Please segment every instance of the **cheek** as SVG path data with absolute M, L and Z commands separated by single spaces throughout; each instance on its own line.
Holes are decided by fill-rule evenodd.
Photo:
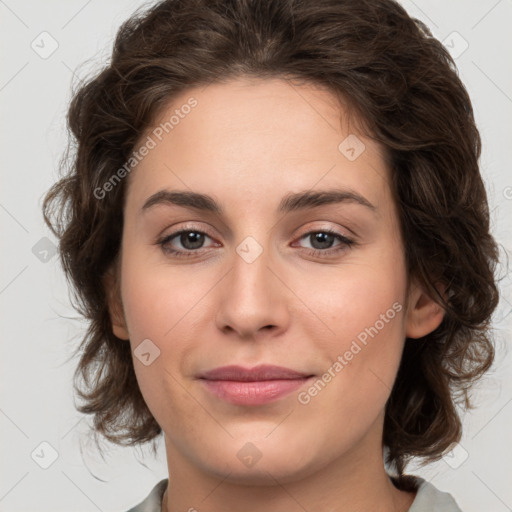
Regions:
M 213 321 L 208 316 L 216 308 L 209 308 L 206 312 L 204 298 L 218 279 L 205 280 L 190 272 L 186 272 L 178 267 L 172 268 L 161 263 L 149 265 L 146 256 L 139 257 L 135 248 L 128 257 L 123 260 L 121 278 L 122 285 L 121 289 L 124 310 L 133 354 L 134 367 L 140 390 L 151 412 L 160 424 L 165 424 L 164 411 L 180 411 L 180 415 L 174 417 L 172 421 L 178 424 L 187 423 L 190 419 L 190 397 L 178 381 L 182 379 L 183 371 L 189 368 L 188 362 L 202 349 L 201 340 L 193 326 L 197 324 Z M 150 340 L 150 351 L 155 351 L 158 355 L 150 365 L 146 367 L 137 357 L 138 347 Z M 188 408 L 182 404 L 188 404 Z
M 194 317 L 196 305 L 200 297 L 198 287 L 180 281 L 179 272 L 172 272 L 161 265 L 151 267 L 143 258 L 138 259 L 134 251 L 130 258 L 124 258 L 122 269 L 122 297 L 133 356 L 134 368 L 140 390 L 149 409 L 159 424 L 164 425 L 171 423 L 180 431 L 179 425 L 185 425 L 192 433 L 194 422 L 193 415 L 200 413 L 189 406 L 190 398 L 183 386 L 177 381 L 181 380 L 180 369 L 183 362 L 192 345 L 187 337 L 187 326 Z M 147 365 L 136 357 L 144 343 L 149 348 L 144 351 L 150 353 L 151 364 Z M 182 406 L 189 403 L 188 407 Z
M 330 398 L 337 401 L 342 394 L 344 403 L 355 410 L 361 407 L 361 400 L 384 403 L 392 387 L 400 361 L 405 337 L 404 324 L 405 268 L 397 264 L 391 265 L 392 259 L 382 259 L 371 264 L 354 264 L 341 270 L 336 277 L 318 281 L 304 283 L 303 295 L 307 290 L 308 306 L 319 315 L 301 326 L 308 331 L 308 338 L 314 341 L 314 351 L 320 351 L 330 363 L 325 369 L 324 376 L 328 383 Z
M 143 254 L 139 255 L 134 250 L 131 255 L 123 260 L 121 280 L 123 305 L 131 341 L 135 345 L 146 338 L 152 339 L 161 346 L 173 333 L 189 320 L 189 314 L 193 311 L 200 299 L 204 287 L 202 283 L 194 282 L 193 273 L 185 272 L 178 267 L 173 270 L 161 263 L 151 265 Z
M 354 338 L 376 324 L 379 331 L 385 331 L 396 330 L 402 318 L 398 310 L 404 309 L 405 277 L 404 270 L 397 267 L 375 264 L 352 264 L 322 277 L 317 275 L 312 276 L 306 280 L 302 278 L 302 288 L 299 288 L 298 295 L 305 297 L 305 303 L 311 311 L 317 314 L 317 325 L 325 327 L 324 332 L 330 334 L 331 339 L 342 343 Z
M 309 294 L 310 300 L 321 307 L 318 311 L 328 319 L 330 331 L 327 336 L 319 337 L 312 328 L 308 337 L 315 341 L 313 350 L 322 354 L 327 362 L 322 375 L 300 394 L 298 398 L 305 423 L 310 418 L 322 418 L 322 428 L 330 432 L 339 432 L 342 425 L 343 435 L 336 437 L 337 449 L 341 450 L 356 443 L 363 433 L 368 431 L 382 413 L 391 392 L 401 358 L 404 338 L 403 317 L 403 282 L 398 274 L 381 274 L 367 270 L 358 273 L 354 267 L 351 277 L 340 281 L 341 286 L 326 286 L 323 293 Z M 319 325 L 318 319 L 314 325 Z

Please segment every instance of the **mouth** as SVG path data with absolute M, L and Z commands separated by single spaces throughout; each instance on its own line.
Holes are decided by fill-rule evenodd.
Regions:
M 265 365 L 260 365 L 250 369 L 239 366 L 226 366 L 214 369 L 201 374 L 198 378 L 203 384 L 206 390 L 217 397 L 237 405 L 260 405 L 276 401 L 305 385 L 314 375 L 293 370 L 285 367 Z

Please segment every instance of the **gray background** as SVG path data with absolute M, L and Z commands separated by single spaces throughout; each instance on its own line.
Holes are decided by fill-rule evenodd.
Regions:
M 41 221 L 41 197 L 57 177 L 57 167 L 66 143 L 65 114 L 73 83 L 93 73 L 109 56 L 112 39 L 121 22 L 143 3 L 139 1 L 60 0 L 32 1 L 0 0 L 0 35 L 2 58 L 0 69 L 1 161 L 0 218 L 1 230 L 0 303 L 1 310 L 0 379 L 0 511 L 124 511 L 142 499 L 159 479 L 168 476 L 162 444 L 158 460 L 152 459 L 147 450 L 110 447 L 103 461 L 87 436 L 87 421 L 74 410 L 71 380 L 75 362 L 69 358 L 85 327 L 69 304 L 67 287 L 55 253 L 55 241 Z M 461 1 L 402 1 L 409 13 L 427 23 L 436 37 L 450 46 L 463 80 L 470 92 L 483 141 L 482 170 L 488 188 L 494 234 L 502 246 L 502 255 L 512 252 L 512 143 L 511 0 Z M 498 349 L 496 365 L 473 394 L 477 409 L 464 416 L 464 437 L 451 455 L 422 469 L 410 465 L 407 472 L 423 476 L 441 489 L 453 493 L 464 512 L 503 512 L 512 510 L 512 377 L 512 357 L 509 349 L 512 330 L 512 287 L 509 275 L 500 283 L 504 296 L 494 319 Z

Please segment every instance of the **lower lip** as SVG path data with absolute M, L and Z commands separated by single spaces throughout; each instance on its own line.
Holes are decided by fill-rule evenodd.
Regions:
M 303 386 L 303 385 L 311 379 L 306 377 L 298 379 L 273 380 L 249 382 L 233 381 L 219 381 L 201 379 L 205 386 L 210 392 L 223 399 L 234 404 L 241 405 L 260 405 L 276 401 Z

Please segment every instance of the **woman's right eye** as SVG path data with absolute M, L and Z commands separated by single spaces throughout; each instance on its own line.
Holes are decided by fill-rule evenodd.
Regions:
M 179 257 L 187 257 L 194 256 L 194 253 L 201 249 L 204 242 L 205 238 L 211 238 L 205 233 L 199 230 L 183 229 L 167 235 L 157 242 L 161 247 L 164 253 Z M 177 249 L 173 248 L 173 241 L 180 243 L 183 249 Z

